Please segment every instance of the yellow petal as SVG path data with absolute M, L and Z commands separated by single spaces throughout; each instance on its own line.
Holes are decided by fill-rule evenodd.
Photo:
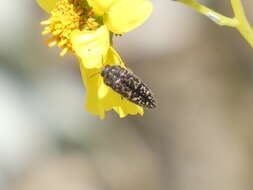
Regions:
M 89 30 L 81 31 L 77 30 L 71 33 L 71 41 L 73 50 L 74 50 L 76 55 L 81 59 L 86 68 L 97 68 L 101 67 L 101 65 L 103 58 L 106 54 L 110 45 L 109 32 L 106 26 L 104 25 L 94 31 L 87 31 Z
M 97 15 L 102 15 L 106 12 L 107 12 L 108 9 L 112 4 L 113 3 L 118 0 L 87 0 L 88 3 L 92 8 Z
M 113 32 L 113 33 L 120 34 L 130 31 L 134 29 L 145 21 L 150 15 L 153 7 L 151 2 L 148 0 L 118 0 L 118 1 L 111 5 L 110 7 L 104 16 L 104 22 L 107 26 L 109 30 Z
M 82 75 L 83 80 L 86 88 L 86 104 L 85 108 L 95 115 L 99 115 L 102 120 L 105 116 L 105 112 L 113 109 L 118 113 L 120 117 L 124 117 L 129 114 L 133 115 L 138 114 L 143 115 L 143 108 L 121 97 L 121 95 L 115 92 L 103 82 L 103 78 L 100 73 L 102 68 L 87 68 L 86 65 L 82 63 L 82 60 L 80 60 L 80 67 Z M 116 51 L 110 47 L 107 54 L 106 65 L 110 65 L 123 64 L 123 63 Z
M 49 13 L 56 7 L 56 2 L 59 0 L 37 0 L 37 2 L 41 8 L 45 10 L 45 11 Z

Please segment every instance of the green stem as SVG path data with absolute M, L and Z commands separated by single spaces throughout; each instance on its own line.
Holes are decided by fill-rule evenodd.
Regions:
M 177 0 L 177 2 L 180 2 L 187 5 L 191 7 L 196 11 L 206 16 L 217 24 L 222 26 L 226 26 L 235 27 L 237 24 L 238 26 L 237 20 L 233 19 L 234 18 L 227 17 L 221 14 L 220 14 L 213 10 L 201 4 L 194 0 Z
M 235 19 L 237 19 L 239 24 L 236 27 L 236 28 L 250 45 L 253 49 L 253 30 L 246 17 L 244 9 L 242 5 L 241 0 L 231 0 L 231 4 L 235 15 Z
M 248 21 L 245 15 L 241 0 L 231 0 L 231 4 L 235 15 L 234 18 L 227 17 L 199 3 L 195 0 L 175 0 L 177 1 L 187 5 L 191 7 L 196 11 L 206 16 L 217 24 L 221 26 L 226 26 L 236 28 L 244 38 L 250 45 L 253 49 L 253 30 Z

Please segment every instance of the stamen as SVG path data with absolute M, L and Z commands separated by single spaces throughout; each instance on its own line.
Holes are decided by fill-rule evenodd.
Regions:
M 50 33 L 52 31 L 48 30 L 43 30 L 45 31 L 41 32 L 41 35 L 46 35 Z
M 91 17 L 95 14 L 91 10 L 87 10 L 85 5 L 86 1 L 82 0 L 58 0 L 55 9 L 51 13 L 51 18 L 47 20 L 41 21 L 40 25 L 44 25 L 46 26 L 41 34 L 46 35 L 50 33 L 52 34 L 52 38 L 49 38 L 46 42 L 49 47 L 58 46 L 64 49 L 60 52 L 60 56 L 64 56 L 67 52 L 74 53 L 72 48 L 71 35 L 73 31 L 78 30 L 95 30 L 100 25 L 95 21 L 97 20 Z
M 60 53 L 60 56 L 64 56 L 68 51 L 68 48 L 64 48 Z
M 46 27 L 45 27 L 41 34 L 44 35 L 46 35 L 50 33 L 51 31 L 50 27 L 48 26 Z
M 79 16 L 80 15 L 84 13 L 85 12 L 81 9 L 76 12 Z
M 40 25 L 47 25 L 51 24 L 51 21 L 49 20 L 44 20 L 46 21 L 42 21 L 41 20 Z
M 94 30 L 98 27 L 98 23 L 94 21 L 94 19 L 93 18 L 89 18 L 87 21 L 87 25 L 93 30 Z
M 52 47 L 56 45 L 58 43 L 55 41 L 53 41 L 49 43 L 48 46 L 49 47 L 51 48 Z
M 89 16 L 93 16 L 94 14 L 94 12 L 92 11 L 90 11 L 86 14 Z
M 66 38 L 65 40 L 60 41 L 58 44 L 59 48 L 60 47 L 64 46 L 67 42 Z
M 55 36 L 60 34 L 61 32 L 62 34 L 62 30 L 58 30 L 54 31 L 51 33 Z

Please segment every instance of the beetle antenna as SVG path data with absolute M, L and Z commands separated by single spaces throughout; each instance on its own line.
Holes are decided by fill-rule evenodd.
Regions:
M 98 74 L 100 74 L 100 72 L 96 72 L 98 73 L 95 73 L 89 76 L 88 79 L 89 79 L 97 75 Z

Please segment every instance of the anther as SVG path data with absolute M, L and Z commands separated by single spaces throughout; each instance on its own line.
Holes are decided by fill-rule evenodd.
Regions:
M 61 32 L 62 34 L 62 30 L 56 30 L 51 33 L 55 36 L 60 34 Z
M 48 30 L 45 30 L 41 32 L 41 35 L 46 35 L 50 33 L 52 31 Z
M 49 43 L 48 46 L 49 47 L 51 48 L 52 47 L 56 45 L 58 43 L 55 41 L 53 41 Z
M 47 25 L 51 24 L 51 21 L 49 20 L 44 20 L 46 21 L 42 21 L 41 20 L 40 25 Z
M 66 38 L 65 40 L 61 40 L 58 44 L 59 47 L 61 47 L 67 43 L 67 42 Z
M 64 48 L 60 53 L 60 56 L 64 56 L 68 51 L 68 48 Z
M 90 11 L 86 14 L 89 16 L 93 16 L 94 14 L 94 12 L 92 11 Z

